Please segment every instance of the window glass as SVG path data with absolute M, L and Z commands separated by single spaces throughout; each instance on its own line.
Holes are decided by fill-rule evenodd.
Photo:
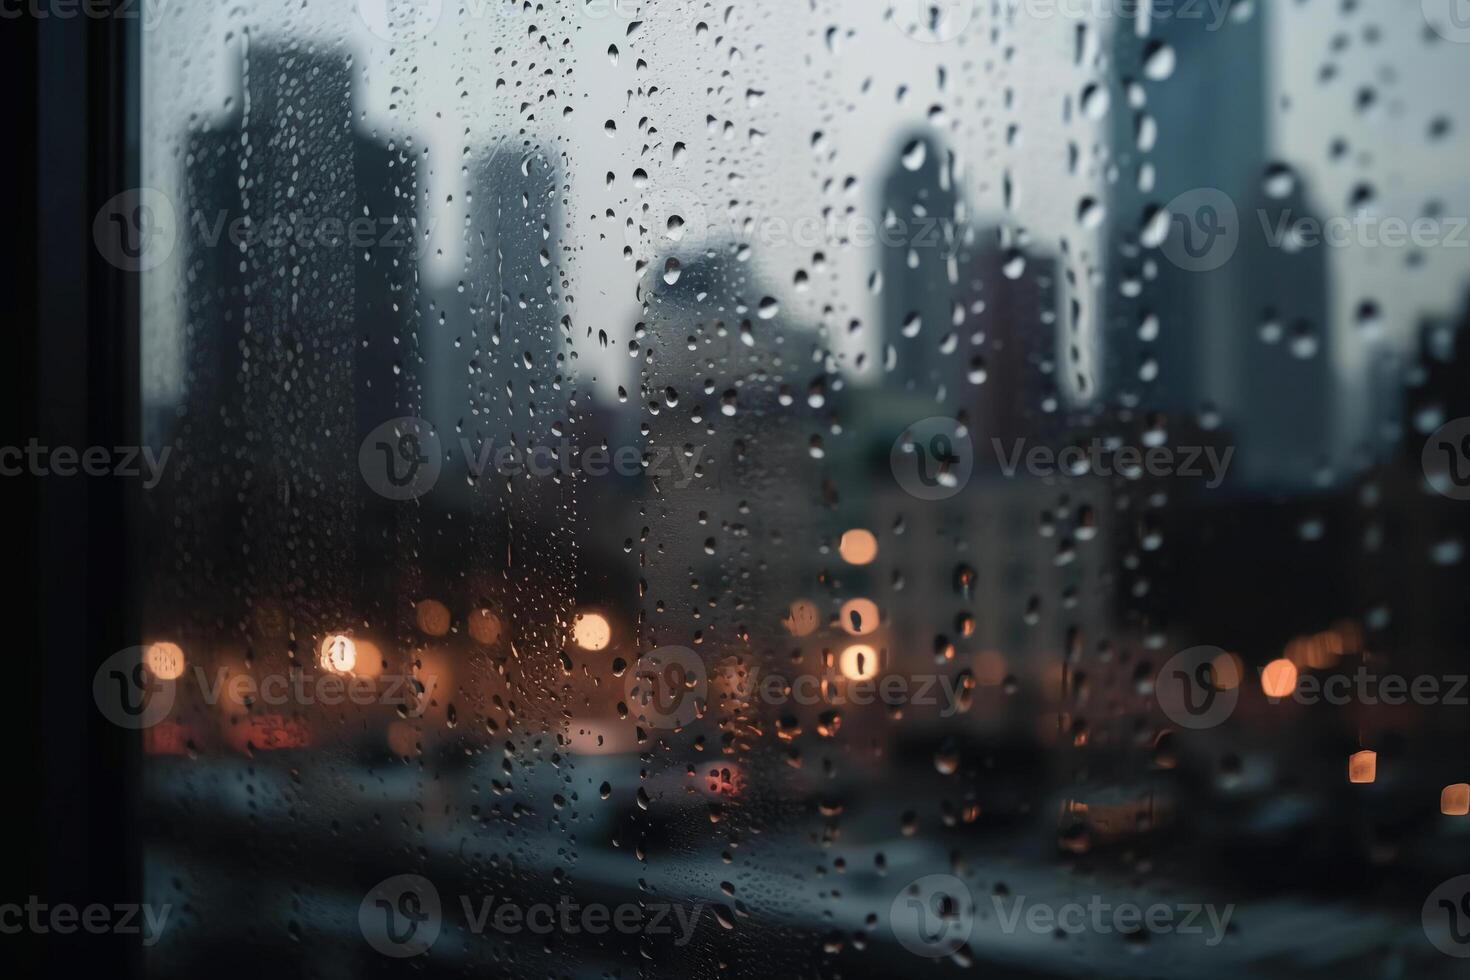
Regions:
M 144 4 L 142 176 L 126 260 L 141 274 L 146 441 L 169 452 L 145 498 L 144 692 L 123 723 L 140 729 L 147 901 L 173 910 L 147 954 L 152 974 L 363 976 L 886 976 L 929 969 L 1020 976 L 1454 976 L 1470 944 L 1470 776 L 1464 561 L 1470 479 L 1466 337 L 1470 186 L 1465 177 L 1470 21 L 1461 3 L 1208 0 L 563 0 L 244 0 L 231 4 Z

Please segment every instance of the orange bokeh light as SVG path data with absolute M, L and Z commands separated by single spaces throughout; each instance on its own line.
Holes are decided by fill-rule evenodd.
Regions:
M 159 680 L 170 681 L 175 680 L 183 675 L 185 668 L 185 656 L 181 646 L 171 642 L 154 642 L 145 649 L 144 662 L 149 672 Z
M 433 599 L 424 599 L 417 603 L 415 610 L 416 614 L 416 623 L 419 630 L 429 636 L 438 637 L 446 635 L 449 631 L 451 620 L 449 609 L 443 603 Z
M 1298 681 L 1298 669 L 1290 659 L 1280 658 L 1269 663 L 1262 672 L 1261 679 L 1262 689 L 1268 698 L 1285 698 L 1291 696 L 1296 689 Z
M 844 677 L 850 680 L 870 680 L 878 674 L 878 656 L 874 648 L 866 644 L 854 644 L 843 650 L 839 660 L 839 667 Z
M 485 645 L 494 645 L 499 641 L 503 628 L 500 619 L 491 611 L 487 609 L 477 609 L 470 615 L 468 623 L 469 633 L 475 642 Z
M 872 600 L 864 598 L 855 598 L 847 601 L 842 607 L 840 614 L 840 626 L 850 635 L 863 635 L 874 632 L 880 626 L 880 615 L 878 607 Z
M 839 543 L 839 551 L 843 559 L 852 565 L 865 565 L 871 563 L 879 553 L 877 539 L 871 531 L 858 528 L 844 532 Z
M 328 635 L 324 640 L 321 647 L 320 662 L 322 667 L 332 672 L 343 674 L 352 672 L 357 663 L 357 650 L 355 641 L 349 636 L 340 633 Z
M 807 636 L 814 632 L 820 624 L 820 612 L 814 603 L 805 599 L 799 599 L 792 602 L 789 607 L 788 615 L 783 618 L 783 625 L 793 636 Z

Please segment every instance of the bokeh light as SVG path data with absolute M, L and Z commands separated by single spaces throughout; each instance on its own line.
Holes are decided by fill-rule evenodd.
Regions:
M 357 664 L 357 649 L 355 641 L 346 634 L 329 634 L 322 642 L 320 661 L 322 667 L 332 672 L 344 674 L 352 672 Z
M 844 603 L 840 612 L 840 625 L 850 635 L 863 635 L 871 633 L 880 627 L 880 614 L 877 606 L 872 600 L 864 598 L 853 598 Z
M 424 599 L 416 604 L 416 622 L 418 629 L 426 635 L 436 637 L 444 636 L 449 632 L 451 621 L 449 609 L 443 603 L 433 599 Z
M 850 680 L 870 680 L 878 674 L 878 655 L 874 648 L 866 644 L 854 644 L 843 650 L 839 660 L 839 667 L 844 677 Z
M 871 531 L 859 528 L 845 531 L 840 540 L 839 551 L 845 561 L 854 565 L 865 565 L 870 563 L 876 558 L 878 551 L 877 539 Z
M 185 656 L 181 646 L 171 642 L 156 642 L 148 645 L 145 651 L 144 662 L 149 672 L 157 679 L 167 681 L 175 680 L 183 675 L 185 668 Z
M 573 638 L 578 647 L 591 651 L 597 651 L 606 648 L 611 640 L 611 628 L 607 619 L 599 613 L 583 613 L 576 616 L 573 625 Z

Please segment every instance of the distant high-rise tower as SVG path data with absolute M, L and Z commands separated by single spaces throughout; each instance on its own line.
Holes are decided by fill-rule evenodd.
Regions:
M 451 280 L 433 283 L 424 294 L 425 413 L 440 432 L 448 457 L 433 500 L 449 512 L 430 551 L 433 564 L 444 578 L 463 580 L 471 601 L 496 610 L 521 651 L 547 653 L 566 637 L 556 629 L 555 616 L 570 616 L 584 534 L 576 501 L 582 480 L 571 439 L 581 411 L 570 383 L 569 309 L 562 300 L 571 275 L 566 265 L 564 176 L 543 151 L 507 133 L 468 161 L 464 224 L 455 247 L 461 267 Z
M 885 383 L 933 406 L 931 414 L 964 413 L 980 437 L 1008 439 L 1026 435 L 1045 398 L 1055 393 L 1052 372 L 1056 342 L 1057 263 L 1052 257 L 1003 243 L 998 229 L 970 223 L 952 155 L 928 135 L 913 135 L 898 142 L 899 157 L 883 182 L 880 221 L 882 291 L 878 310 L 884 338 Z M 918 405 L 900 400 L 901 411 L 918 411 Z
M 1266 6 L 1241 4 L 1217 26 L 1209 16 L 1142 19 L 1115 26 L 1110 72 L 1112 161 L 1117 169 L 1106 203 L 1106 262 L 1101 379 L 1095 398 L 1112 407 L 1160 410 L 1172 416 L 1217 418 L 1238 444 L 1230 482 L 1239 488 L 1284 489 L 1307 486 L 1332 444 L 1335 385 L 1332 370 L 1325 247 L 1293 251 L 1272 238 L 1282 223 L 1315 219 L 1302 180 L 1271 156 Z M 1144 248 L 1149 210 L 1174 203 L 1172 222 L 1164 248 Z M 1120 287 L 1131 280 L 1142 284 L 1136 297 Z
M 434 423 L 451 432 L 460 427 L 476 446 L 487 440 L 498 446 L 548 438 L 552 422 L 566 419 L 570 351 L 561 298 L 564 279 L 562 188 L 558 172 L 541 153 L 515 146 L 508 136 L 471 167 L 468 216 L 463 233 L 464 269 L 455 282 L 432 289 L 426 401 Z
M 181 543 L 206 567 L 189 569 L 185 576 L 216 598 L 229 591 L 299 601 L 307 596 L 353 607 L 343 621 L 386 616 L 392 600 L 394 508 L 368 489 L 358 470 L 358 448 L 371 429 L 396 416 L 414 414 L 407 403 L 414 267 L 412 162 L 354 127 L 348 58 L 305 48 L 256 47 L 242 61 L 242 85 L 236 113 L 222 126 L 191 138 L 185 163 L 186 392 L 177 430 Z
M 882 291 L 879 312 L 883 349 L 881 356 L 887 384 L 932 396 L 943 390 L 953 395 L 965 378 L 959 358 L 944 350 L 945 338 L 960 327 L 964 311 L 958 307 L 955 255 L 960 231 L 957 210 L 962 198 L 955 184 L 953 156 L 925 133 L 900 139 L 897 158 L 883 180 L 878 239 L 881 250 Z

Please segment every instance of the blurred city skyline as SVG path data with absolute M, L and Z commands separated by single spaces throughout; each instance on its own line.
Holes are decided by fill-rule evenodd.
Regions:
M 1111 108 L 1094 118 L 1079 103 L 1089 80 L 1127 79 L 1127 72 L 1100 70 L 1135 31 L 1107 16 L 1089 25 L 1065 17 L 991 22 L 979 3 L 966 32 L 944 44 L 924 44 L 905 37 L 884 6 L 841 11 L 845 28 L 833 36 L 824 30 L 837 16 L 817 5 L 791 16 L 794 30 L 761 37 L 759 55 L 740 44 L 741 30 L 758 22 L 756 7 L 677 4 L 675 17 L 658 17 L 656 3 L 636 26 L 622 6 L 581 5 L 533 14 L 488 4 L 442 13 L 434 31 L 394 47 L 370 32 L 354 3 L 270 14 L 270 8 L 233 14 L 229 31 L 201 27 L 213 13 L 169 11 L 145 37 L 145 51 L 163 57 L 191 31 L 226 38 L 222 49 L 197 51 L 178 70 L 195 81 L 146 100 L 145 183 L 166 188 L 178 181 L 176 140 L 208 119 L 226 119 L 241 97 L 237 80 L 242 49 L 282 43 L 353 52 L 353 127 L 401 149 L 415 160 L 416 218 L 424 240 L 420 289 L 441 289 L 462 282 L 470 237 L 469 166 L 486 153 L 539 156 L 555 167 L 565 188 L 566 310 L 580 330 L 608 334 L 606 349 L 580 343 L 575 371 L 601 402 L 634 385 L 637 365 L 622 354 L 640 314 L 637 289 L 657 286 L 655 261 L 688 251 L 663 234 L 663 218 L 682 211 L 686 227 L 699 243 L 751 242 L 750 278 L 770 283 L 785 312 L 817 326 L 837 368 L 855 385 L 880 383 L 886 297 L 870 295 L 867 282 L 882 263 L 882 248 L 796 247 L 799 229 L 882 222 L 881 182 L 852 176 L 886 172 L 917 126 L 957 155 L 957 187 L 972 226 L 1017 231 L 1044 253 L 1062 246 L 1074 257 L 1069 296 L 1081 295 L 1085 331 L 1095 349 L 1104 333 L 1096 317 L 1106 304 L 1085 283 L 1117 249 L 1107 238 L 1134 218 L 1116 207 L 1096 229 L 1079 226 L 1078 200 L 1121 201 L 1103 177 L 1127 124 L 1127 92 L 1113 92 Z M 1375 292 L 1378 336 L 1356 330 L 1351 314 L 1377 279 L 1402 274 L 1401 256 L 1347 248 L 1326 255 L 1328 292 L 1320 326 L 1322 366 L 1333 380 L 1323 409 L 1337 424 L 1330 453 L 1340 463 L 1380 420 L 1367 400 L 1382 351 L 1410 353 L 1421 321 L 1455 311 L 1461 294 L 1453 254 L 1429 256 L 1415 273 L 1424 289 Z M 1220 29 L 1260 31 L 1270 52 L 1260 66 L 1258 136 L 1262 159 L 1287 161 L 1324 217 L 1348 212 L 1341 202 L 1356 185 L 1347 170 L 1383 170 L 1369 148 L 1349 148 L 1357 168 L 1320 164 L 1337 128 L 1364 111 L 1356 102 L 1332 112 L 1333 86 L 1301 78 L 1305 58 L 1284 56 L 1298 37 L 1353 56 L 1354 46 L 1311 30 L 1328 24 L 1335 10 L 1269 8 L 1242 4 L 1254 13 Z M 1446 214 L 1470 213 L 1470 194 L 1439 163 L 1460 137 L 1454 127 L 1439 144 L 1422 138 L 1397 145 L 1388 179 L 1371 181 L 1384 214 L 1416 216 L 1430 195 Z M 146 282 L 147 398 L 154 403 L 175 400 L 180 384 L 175 270 L 166 264 Z M 799 90 L 822 98 L 792 101 L 739 81 L 746 57 L 762 61 L 760 74 L 789 74 Z M 723 87 L 730 120 L 685 118 L 702 103 L 677 98 L 680 87 L 703 92 L 705 80 Z M 952 95 L 963 73 L 985 76 L 997 91 L 971 105 Z M 1426 28 L 1417 13 L 1401 37 L 1379 30 L 1359 47 L 1417 43 Z M 823 251 L 830 273 L 796 292 L 790 272 L 809 267 L 812 251 Z M 1156 169 L 1170 179 L 1168 142 L 1190 119 L 1178 114 L 1163 124 Z M 633 236 L 633 261 L 624 256 L 628 218 L 647 218 L 648 235 Z M 701 49 L 713 46 L 727 65 L 717 80 Z M 1177 101 L 1172 78 L 1157 83 L 1156 96 Z M 494 58 L 476 58 L 476 41 L 493 39 Z M 865 93 L 861 107 L 831 96 L 856 89 Z M 1417 58 L 1401 71 L 1431 70 L 1433 58 Z M 1430 179 L 1433 193 L 1414 200 L 1414 183 Z M 852 57 L 868 45 L 880 45 L 884 58 Z M 1178 46 L 1179 73 L 1198 55 Z M 1184 28 L 1158 20 L 1149 36 Z M 611 140 L 603 133 L 603 118 L 619 124 Z M 649 177 L 634 189 L 633 170 L 642 167 Z M 686 147 L 679 163 L 671 157 L 675 141 Z M 1004 54 L 1025 49 L 1025 66 Z M 1223 48 L 1208 34 L 1204 51 Z M 1084 166 L 1067 163 L 1081 149 Z

